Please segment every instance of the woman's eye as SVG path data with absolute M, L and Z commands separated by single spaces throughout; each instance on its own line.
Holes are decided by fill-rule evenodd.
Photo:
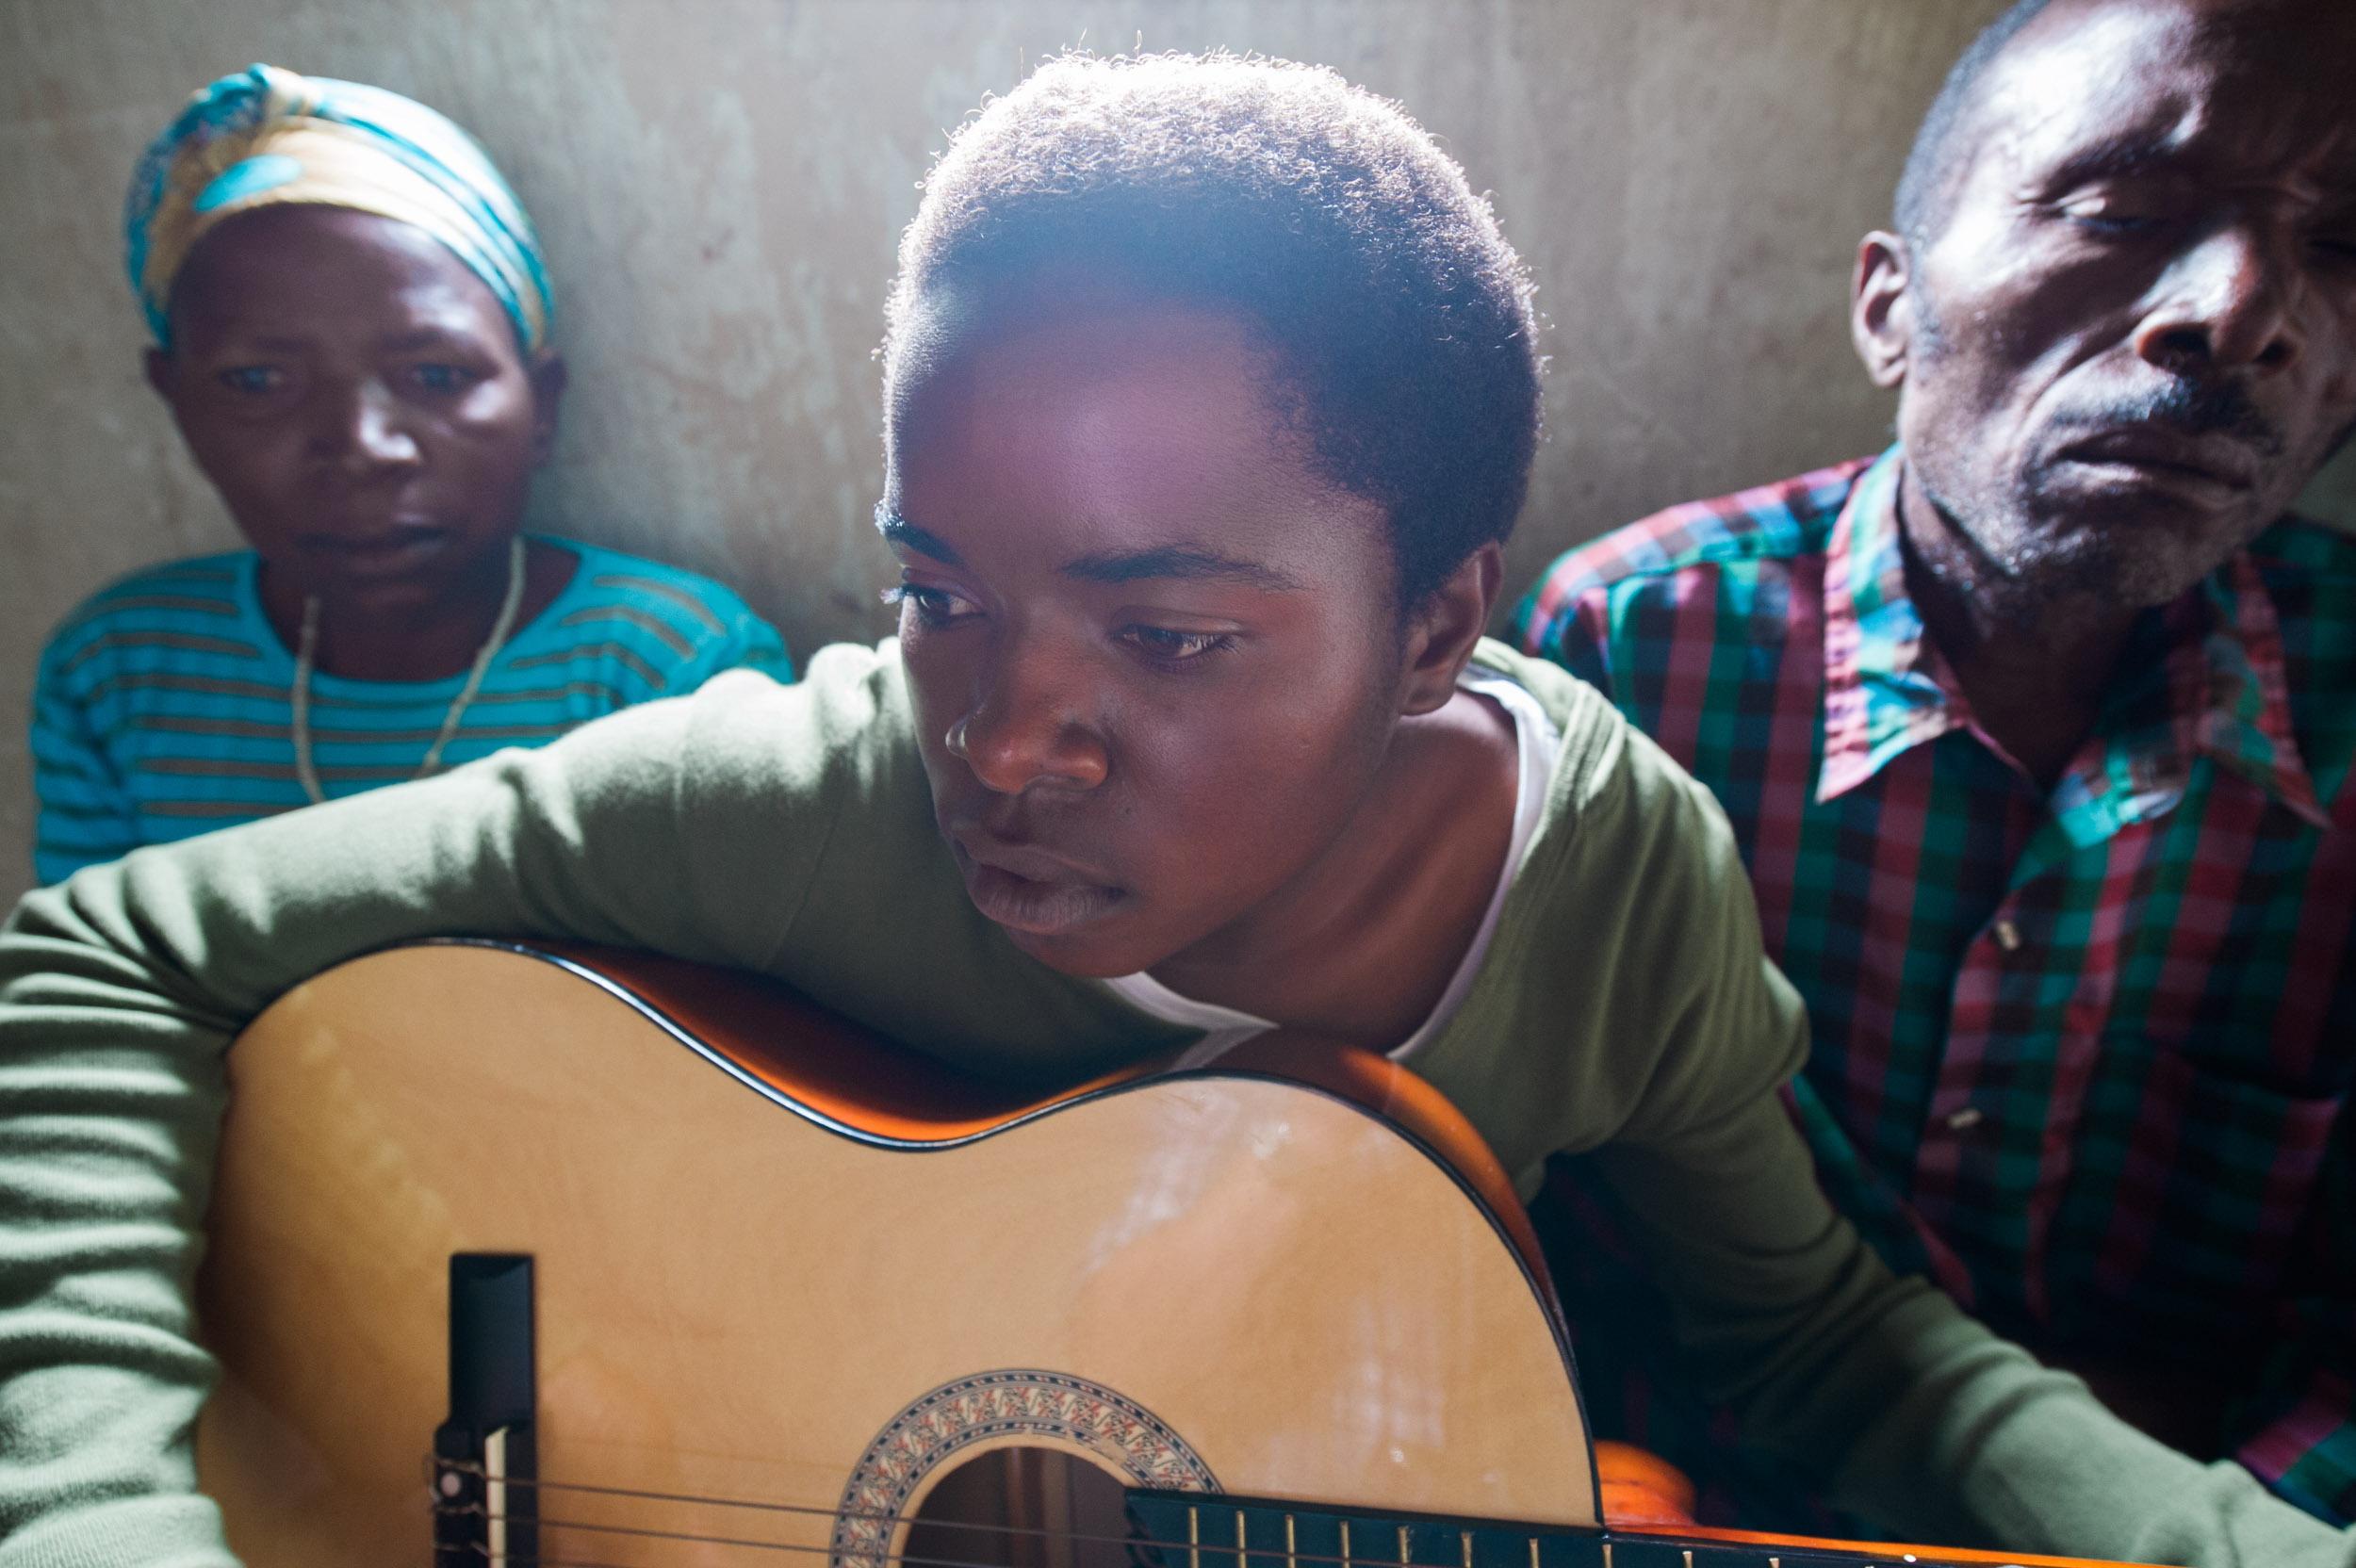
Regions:
M 1183 631 L 1147 626 L 1133 626 L 1123 629 L 1121 636 L 1158 662 L 1173 663 L 1194 661 L 1232 645 L 1233 638 L 1227 634 Z
M 277 367 L 266 366 L 244 366 L 229 368 L 219 372 L 220 382 L 233 391 L 250 395 L 262 394 L 276 390 L 284 384 L 286 379 L 284 371 Z
M 416 366 L 413 373 L 418 384 L 428 391 L 449 393 L 464 390 L 477 378 L 463 367 L 448 364 L 429 363 Z
M 977 612 L 974 607 L 957 596 L 941 588 L 913 583 L 905 583 L 886 591 L 885 601 L 910 607 L 923 624 L 937 627 L 969 617 Z

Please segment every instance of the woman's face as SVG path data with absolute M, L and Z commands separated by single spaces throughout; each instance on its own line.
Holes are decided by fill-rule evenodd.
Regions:
M 488 562 L 496 564 L 521 518 L 532 474 L 549 449 L 564 371 L 552 355 L 528 366 L 498 299 L 451 252 L 419 228 L 375 215 L 321 205 L 279 204 L 238 215 L 205 236 L 187 261 L 172 299 L 172 348 L 151 352 L 150 378 L 171 404 L 192 454 L 269 567 L 338 608 L 388 613 L 432 605 Z
M 1262 384 L 1263 358 L 1235 319 L 1168 304 L 1132 303 L 1056 317 L 1039 311 L 983 331 L 960 325 L 941 304 L 921 306 L 896 371 L 885 531 L 904 571 L 900 630 L 938 821 L 978 907 L 1035 956 L 1066 972 L 1109 976 L 1153 967 L 1229 928 L 1317 865 L 1368 789 L 1400 712 L 1400 646 L 1385 516 L 1373 501 L 1334 489 L 1306 466 Z

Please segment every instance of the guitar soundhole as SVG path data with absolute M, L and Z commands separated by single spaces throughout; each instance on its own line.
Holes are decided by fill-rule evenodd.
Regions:
M 935 1484 L 916 1512 L 903 1551 L 909 1568 L 1135 1568 L 1125 1538 L 1130 1532 L 1122 1481 L 1100 1466 L 1059 1449 L 1027 1446 L 994 1448 L 959 1462 Z

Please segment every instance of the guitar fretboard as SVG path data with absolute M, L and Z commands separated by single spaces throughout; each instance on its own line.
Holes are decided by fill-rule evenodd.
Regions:
M 1284 1502 L 1133 1489 L 1126 1494 L 1137 1529 L 1136 1555 L 1154 1568 L 1939 1568 L 1939 1559 L 1910 1554 L 1894 1558 L 1813 1547 L 1761 1546 L 1614 1530 L 1501 1525 L 1497 1522 L 1310 1507 Z

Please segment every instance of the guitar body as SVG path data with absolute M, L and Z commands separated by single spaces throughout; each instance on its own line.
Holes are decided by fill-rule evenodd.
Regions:
M 536 1260 L 541 1477 L 696 1497 L 771 1500 L 898 1514 L 921 1505 L 952 1459 L 1006 1444 L 1067 1450 L 1136 1484 L 1593 1527 L 1598 1518 L 1586 1436 L 1558 1325 L 1523 1256 L 1448 1163 L 1335 1089 L 1236 1073 L 1132 1079 L 1035 1109 L 891 1053 L 760 982 L 624 955 L 600 960 L 618 981 L 544 955 L 455 943 L 396 950 L 335 969 L 286 996 L 237 1040 L 198 1306 L 224 1379 L 199 1426 L 200 1484 L 223 1506 L 232 1545 L 253 1566 L 429 1562 L 425 1456 L 446 1408 L 446 1264 L 454 1251 L 522 1251 Z M 835 1522 L 816 1513 L 744 1518 L 740 1510 L 548 1494 L 542 1515 L 829 1549 Z M 543 1558 L 600 1563 L 755 1560 L 716 1548 L 542 1525 Z M 1387 1064 L 1363 1059 L 1361 1090 L 1436 1094 Z
M 1203 1073 L 1132 1072 L 1038 1102 L 881 1044 L 767 981 L 637 955 L 454 942 L 399 949 L 343 965 L 287 994 L 237 1040 L 197 1308 L 223 1376 L 198 1426 L 199 1484 L 222 1506 L 231 1545 L 253 1568 L 434 1564 L 434 1498 L 491 1480 L 428 1467 L 452 1394 L 451 1255 L 530 1255 L 536 1472 L 537 1507 L 536 1536 L 493 1534 L 443 1563 L 966 1568 L 1112 1568 L 1156 1559 L 1097 1536 L 1152 1528 L 1162 1568 L 1743 1568 L 2058 1560 L 1687 1529 L 1675 1536 L 1603 1527 L 1593 1451 L 1536 1242 L 1503 1174 L 1459 1113 L 1412 1073 L 1365 1053 L 1254 1041 Z M 962 1535 L 929 1521 L 991 1467 L 1011 1502 Z M 1103 1475 L 1112 1503 L 1079 1507 L 1076 1481 Z

